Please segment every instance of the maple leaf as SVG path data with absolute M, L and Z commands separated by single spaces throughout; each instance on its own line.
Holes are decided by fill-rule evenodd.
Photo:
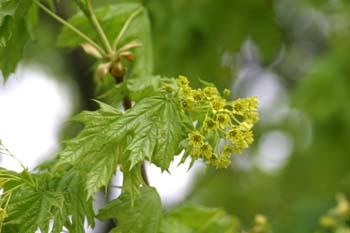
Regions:
M 72 120 L 83 123 L 85 127 L 78 136 L 66 142 L 66 147 L 59 155 L 60 159 L 56 166 L 59 167 L 67 163 L 86 173 L 85 187 L 89 197 L 103 186 L 108 186 L 110 179 L 115 172 L 118 164 L 121 165 L 124 172 L 130 171 L 137 165 L 146 160 L 150 161 L 164 170 L 168 168 L 175 155 L 181 151 L 179 145 L 181 140 L 185 138 L 192 124 L 188 117 L 178 110 L 176 103 L 171 99 L 161 96 L 157 96 L 144 99 L 137 103 L 134 107 L 123 114 L 115 108 L 99 101 L 100 109 L 96 111 L 84 111 Z

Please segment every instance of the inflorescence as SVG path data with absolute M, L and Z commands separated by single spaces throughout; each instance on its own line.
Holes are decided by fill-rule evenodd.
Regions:
M 193 120 L 197 122 L 195 130 L 188 134 L 187 143 L 190 155 L 193 160 L 201 158 L 217 168 L 225 168 L 229 166 L 231 162 L 231 154 L 239 154 L 250 145 L 254 141 L 253 137 L 252 126 L 259 120 L 259 115 L 257 111 L 258 107 L 258 100 L 256 96 L 248 98 L 239 99 L 232 101 L 225 99 L 230 96 L 230 90 L 224 89 L 222 97 L 216 87 L 212 86 L 197 89 L 193 89 L 189 86 L 189 82 L 187 78 L 183 76 L 179 76 L 176 81 L 178 88 L 177 93 L 180 109 L 191 116 Z M 174 90 L 166 90 L 169 92 Z

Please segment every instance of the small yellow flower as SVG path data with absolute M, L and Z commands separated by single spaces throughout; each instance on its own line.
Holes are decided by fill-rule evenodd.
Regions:
M 0 222 L 3 222 L 8 216 L 6 210 L 2 208 L 0 208 Z
M 188 86 L 185 86 L 181 88 L 182 94 L 186 99 L 194 100 L 193 99 L 192 92 L 192 88 Z
M 255 111 L 258 109 L 258 100 L 257 96 L 251 96 L 253 97 L 246 98 L 248 110 Z
M 217 96 L 218 92 L 217 88 L 215 87 L 205 87 L 203 90 L 203 92 L 205 96 L 207 99 L 211 99 Z
M 181 110 L 182 110 L 186 112 L 190 111 L 192 108 L 192 102 L 189 100 L 181 100 L 180 105 Z
M 211 118 L 209 117 L 208 117 L 204 120 L 203 124 L 204 128 L 205 131 L 209 131 L 216 130 L 218 126 L 217 122 Z
M 216 115 L 216 120 L 218 123 L 220 128 L 224 129 L 229 123 L 230 121 L 230 115 L 224 112 L 220 113 Z
M 218 163 L 217 164 L 217 168 L 226 168 L 231 164 L 231 160 L 227 158 L 220 158 Z
M 168 84 L 163 84 L 162 87 L 162 89 L 166 91 L 168 93 L 172 93 L 174 90 L 172 86 Z
M 205 96 L 202 91 L 201 89 L 197 89 L 192 91 L 192 96 L 195 102 L 196 101 L 200 101 L 204 100 Z
M 243 99 L 238 99 L 232 102 L 233 113 L 239 115 L 243 115 L 244 113 L 247 109 L 247 104 L 245 100 Z
M 208 158 L 209 163 L 211 163 L 213 165 L 217 165 L 219 160 L 219 158 L 217 154 L 216 153 L 212 153 L 209 159 Z
M 212 146 L 207 143 L 205 143 L 201 146 L 200 151 L 201 149 L 201 154 L 202 154 L 204 158 L 210 159 L 211 156 L 213 152 Z
M 258 112 L 253 111 L 251 112 L 245 112 L 243 115 L 244 121 L 253 124 L 259 120 L 259 116 Z
M 242 143 L 238 143 L 234 144 L 234 153 L 238 155 L 242 153 L 242 151 L 246 148 L 245 145 L 246 145 L 244 142 L 244 146 Z
M 190 153 L 192 159 L 195 160 L 199 158 L 201 154 L 201 152 L 200 147 L 196 146 L 194 147 L 193 147 Z
M 205 138 L 199 131 L 192 131 L 192 132 L 188 134 L 188 144 L 191 145 L 192 145 L 196 147 L 200 147 L 202 145 Z
M 220 111 L 224 109 L 226 103 L 225 99 L 222 98 L 218 96 L 214 98 L 213 98 L 210 103 L 211 106 L 214 112 L 216 112 Z
M 234 153 L 239 154 L 245 149 L 249 146 L 249 144 L 253 143 L 254 139 L 253 136 L 253 132 L 250 130 L 246 130 L 240 126 L 233 126 L 226 134 L 226 138 L 230 140 L 233 143 Z
M 254 140 L 253 133 L 251 130 L 246 130 L 248 131 L 241 131 L 243 132 L 242 135 L 243 140 L 248 144 L 252 144 Z
M 232 126 L 230 130 L 226 133 L 226 138 L 230 140 L 233 143 L 235 143 L 242 139 L 242 134 L 240 128 L 236 126 Z
M 229 158 L 234 152 L 234 146 L 231 144 L 226 144 L 223 148 L 222 150 L 221 157 L 225 158 Z
M 177 78 L 176 82 L 179 87 L 187 87 L 189 85 L 189 81 L 188 81 L 187 77 L 181 75 Z

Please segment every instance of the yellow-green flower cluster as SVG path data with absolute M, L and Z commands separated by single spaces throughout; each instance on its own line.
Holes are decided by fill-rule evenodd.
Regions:
M 227 89 L 223 91 L 223 98 L 215 86 L 208 86 L 203 88 L 191 89 L 189 80 L 184 76 L 179 76 L 176 81 L 178 89 L 176 94 L 180 109 L 191 116 L 193 121 L 197 121 L 196 129 L 188 135 L 187 141 L 189 146 L 190 156 L 194 159 L 202 158 L 218 168 L 230 166 L 231 161 L 230 159 L 232 154 L 239 154 L 245 149 L 254 141 L 252 129 L 253 125 L 258 121 L 259 117 L 257 110 L 258 106 L 258 102 L 257 97 L 253 97 L 229 101 L 225 98 L 230 96 L 231 92 Z M 218 149 L 218 144 L 220 140 L 225 142 L 223 146 Z
M 334 208 L 328 211 L 328 213 L 320 218 L 320 224 L 322 227 L 332 231 L 333 232 L 350 232 L 350 226 L 346 227 L 346 222 L 350 221 L 350 204 L 346 197 L 342 194 L 338 194 L 337 197 L 337 206 Z

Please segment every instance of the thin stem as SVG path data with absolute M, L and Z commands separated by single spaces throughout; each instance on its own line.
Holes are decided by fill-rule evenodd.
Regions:
M 10 193 L 8 197 L 7 198 L 4 208 L 6 210 L 10 199 L 12 194 Z M 1 221 L 0 224 L 0 233 L 2 232 L 3 221 Z
M 86 0 L 88 15 L 87 15 L 91 22 L 97 33 L 100 38 L 101 42 L 102 42 L 105 49 L 110 56 L 113 52 L 113 50 L 104 31 L 101 26 L 94 13 L 93 10 L 90 0 Z
M 15 156 L 2 144 L 0 144 L 1 147 L 0 147 L 2 150 L 6 152 L 6 153 L 1 152 L 5 155 L 7 155 L 11 157 L 17 161 L 21 166 L 23 169 L 24 170 L 26 170 L 25 166 L 22 164 L 20 160 L 15 157 L 17 156 Z
M 145 162 L 142 162 L 141 170 L 141 174 L 144 181 L 147 186 L 149 186 L 149 181 L 146 169 Z
M 208 229 L 208 225 L 209 226 L 223 215 L 223 212 L 221 211 L 219 212 L 218 212 L 212 217 L 202 225 L 198 231 L 198 233 Z
M 128 28 L 130 24 L 136 16 L 137 16 L 143 11 L 143 7 L 140 7 L 134 11 L 127 20 L 123 26 L 120 32 L 114 42 L 113 45 L 114 50 L 117 50 L 118 45 L 121 39 L 124 35 Z
M 19 177 L 14 175 L 4 174 L 6 175 L 2 174 L 1 173 L 3 179 L 4 178 L 5 178 L 18 181 L 22 180 L 23 179 Z
M 106 53 L 100 46 L 89 37 L 78 29 L 72 25 L 62 18 L 57 15 L 44 5 L 39 2 L 38 0 L 34 0 L 35 4 L 36 4 L 44 11 L 49 15 L 62 24 L 74 32 L 83 39 L 94 47 L 103 55 Z
M 241 124 L 241 123 L 233 114 L 231 117 L 238 125 Z
M 3 196 L 9 195 L 22 186 L 24 183 L 23 183 L 19 185 L 18 185 L 13 188 L 6 191 L 7 192 L 2 193 Z
M 12 195 L 12 193 L 10 193 L 5 204 L 4 209 L 6 209 L 8 205 L 10 199 Z

